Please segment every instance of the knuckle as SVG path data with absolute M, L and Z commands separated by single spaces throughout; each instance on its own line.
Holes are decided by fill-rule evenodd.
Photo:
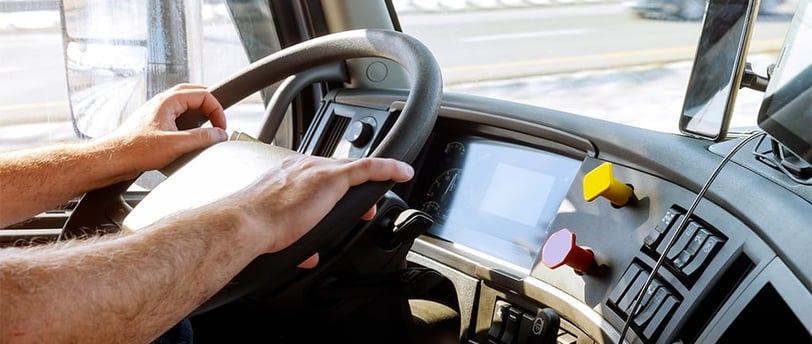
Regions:
M 310 157 L 306 157 L 302 159 L 300 164 L 303 169 L 309 170 L 314 169 L 319 166 L 318 165 L 318 161 L 315 159 L 317 158 Z
M 286 157 L 280 162 L 280 167 L 285 170 L 289 170 L 295 168 L 301 164 L 301 160 L 305 157 L 304 156 L 298 155 L 294 155 Z
M 368 170 L 372 170 L 374 166 L 373 161 L 372 159 L 361 159 L 354 162 L 358 167 L 359 168 L 366 171 Z

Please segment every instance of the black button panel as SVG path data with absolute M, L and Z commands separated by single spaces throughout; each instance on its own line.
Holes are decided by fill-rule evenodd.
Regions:
M 488 344 L 549 344 L 561 342 L 562 336 L 568 336 L 576 340 L 575 336 L 560 328 L 560 319 L 557 313 L 549 308 L 540 309 L 536 314 L 502 300 L 496 300 L 491 325 L 488 332 Z
M 665 253 L 666 248 L 671 237 L 685 220 L 684 210 L 673 207 L 666 212 L 661 220 L 643 241 L 643 249 L 655 259 L 659 258 L 661 254 L 666 254 L 666 266 L 690 288 L 727 239 L 717 230 L 698 217 L 694 216 L 687 220 L 683 230 L 677 238 L 674 245 Z
M 638 310 L 632 321 L 633 328 L 648 339 L 653 340 L 658 336 L 663 326 L 677 309 L 681 301 L 681 296 L 670 286 L 664 281 L 659 278 L 655 277 L 650 285 L 644 290 Z M 634 301 L 640 293 L 651 272 L 650 268 L 638 261 L 634 261 L 627 269 L 611 293 L 607 304 L 621 316 L 627 318 L 632 311 Z

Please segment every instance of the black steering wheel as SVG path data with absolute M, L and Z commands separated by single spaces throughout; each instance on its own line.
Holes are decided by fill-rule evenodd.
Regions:
M 410 76 L 410 91 L 403 110 L 385 137 L 369 156 L 391 158 L 409 162 L 413 161 L 426 141 L 436 119 L 442 95 L 442 80 L 439 66 L 428 49 L 413 37 L 392 30 L 354 30 L 322 36 L 290 47 L 261 59 L 219 84 L 209 89 L 225 109 L 259 90 L 285 78 L 328 63 L 362 57 L 379 57 L 389 59 L 402 65 Z M 256 142 L 228 141 L 213 146 L 199 153 L 146 196 L 122 223 L 124 229 L 137 230 L 179 210 L 205 204 L 249 185 L 258 175 L 277 166 L 284 157 L 296 152 Z M 276 253 L 259 256 L 234 278 L 229 284 L 197 310 L 198 313 L 214 308 L 253 292 L 271 293 L 292 280 L 294 267 L 328 243 L 337 243 L 350 234 L 348 229 L 393 186 L 393 182 L 369 182 L 350 189 L 329 213 L 306 235 L 286 249 Z M 74 231 L 79 227 L 93 227 L 89 209 L 103 209 L 102 216 L 115 220 L 127 211 L 121 195 L 132 182 L 127 182 L 93 191 L 85 195 L 66 224 L 63 233 Z M 190 111 L 180 116 L 177 122 L 179 128 L 186 129 L 202 125 L 207 119 L 202 115 Z M 226 167 L 217 178 L 211 178 L 212 166 Z

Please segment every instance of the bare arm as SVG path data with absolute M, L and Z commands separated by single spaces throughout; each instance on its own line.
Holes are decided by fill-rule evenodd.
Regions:
M 178 214 L 136 233 L 99 240 L 86 245 L 79 243 L 30 249 L 0 250 L 0 342 L 149 342 L 185 316 L 218 290 L 258 254 L 280 251 L 297 240 L 314 226 L 350 187 L 369 180 L 394 180 L 400 182 L 410 179 L 413 173 L 409 166 L 392 160 L 378 159 L 344 161 L 298 156 L 285 161 L 280 169 L 273 170 L 247 188 L 210 206 Z
M 41 247 L 0 249 L 0 343 L 70 342 L 117 343 L 147 343 L 165 331 L 226 283 L 259 249 L 252 240 L 243 240 L 238 218 L 231 212 L 221 211 L 217 219 L 207 219 L 204 225 L 193 213 L 181 215 L 166 221 L 149 233 L 113 236 Z M 187 231 L 191 228 L 196 230 L 192 236 Z
M 226 139 L 224 114 L 220 104 L 200 85 L 180 85 L 170 90 L 158 95 L 141 108 L 120 128 L 106 137 L 92 141 L 4 153 L 0 155 L 0 228 L 28 218 L 38 213 L 52 208 L 87 191 L 132 178 L 142 171 L 160 168 L 188 152 Z M 174 122 L 175 117 L 190 108 L 199 109 L 210 118 L 216 128 L 202 128 L 178 132 Z

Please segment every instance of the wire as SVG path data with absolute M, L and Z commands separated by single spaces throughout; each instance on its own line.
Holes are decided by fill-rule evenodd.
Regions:
M 812 185 L 812 179 L 804 179 L 800 178 L 788 170 L 781 162 L 782 160 L 786 159 L 785 149 L 779 147 L 775 153 L 772 148 L 765 152 L 758 151 L 759 147 L 761 147 L 764 140 L 769 137 L 763 136 L 753 149 L 753 155 L 760 161 L 778 170 L 795 182 L 802 185 Z M 774 144 L 781 144 L 770 138 L 768 139 Z M 789 154 L 795 154 L 790 152 L 789 152 Z
M 728 153 L 720 162 L 698 193 L 690 207 L 686 212 L 679 223 L 676 230 L 669 239 L 663 252 L 667 252 L 671 249 L 687 225 L 691 216 L 708 190 L 723 168 L 739 150 L 752 140 L 767 135 L 762 130 L 746 137 L 734 147 Z M 657 261 L 653 268 L 633 302 L 631 310 L 625 322 L 618 341 L 622 344 L 634 317 L 640 309 L 642 300 L 645 292 L 653 281 L 659 268 L 662 266 L 666 258 L 666 254 L 663 253 Z

